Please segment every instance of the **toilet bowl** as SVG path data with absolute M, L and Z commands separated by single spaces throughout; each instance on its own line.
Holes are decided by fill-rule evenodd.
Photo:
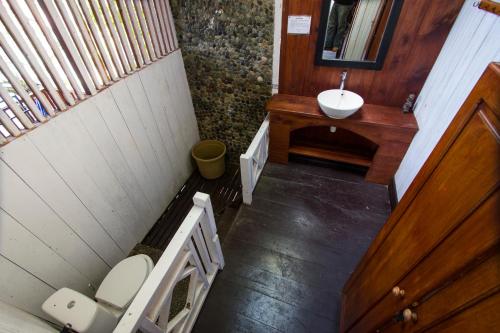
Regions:
M 70 325 L 73 330 L 82 333 L 101 333 L 112 332 L 123 314 L 147 278 L 154 266 L 152 261 L 148 256 L 140 254 L 132 257 L 127 258 L 118 263 L 107 275 L 100 285 L 95 295 L 95 300 L 68 288 L 61 288 L 49 297 L 42 305 L 42 310 L 62 325 Z

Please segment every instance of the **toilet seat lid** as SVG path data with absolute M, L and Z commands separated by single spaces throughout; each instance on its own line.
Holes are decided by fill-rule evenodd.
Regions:
M 108 304 L 120 309 L 122 309 L 128 306 L 137 293 L 148 276 L 152 268 L 152 262 L 150 258 L 144 255 L 137 255 L 125 259 L 121 261 L 110 271 L 101 284 L 98 289 L 95 296 L 97 300 Z

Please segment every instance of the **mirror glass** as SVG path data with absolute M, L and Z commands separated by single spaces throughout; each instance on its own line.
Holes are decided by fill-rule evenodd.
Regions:
M 324 0 L 316 60 L 321 65 L 325 65 L 368 68 L 376 68 L 381 67 L 384 55 L 387 51 L 403 0 Z

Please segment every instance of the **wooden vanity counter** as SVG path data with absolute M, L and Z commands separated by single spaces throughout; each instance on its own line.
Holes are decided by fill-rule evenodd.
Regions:
M 333 119 L 326 116 L 319 107 L 316 98 L 300 96 L 279 94 L 273 96 L 268 102 L 266 108 L 270 115 L 270 136 L 269 161 L 287 164 L 289 153 L 331 160 L 363 166 L 369 168 L 365 179 L 371 182 L 388 185 L 391 181 L 418 128 L 414 115 L 402 113 L 399 108 L 365 104 L 356 114 L 344 119 Z M 341 142 L 331 146 L 312 141 L 297 143 L 290 139 L 293 131 L 310 127 L 331 127 L 331 126 L 354 133 L 360 136 L 360 141 L 365 140 L 371 142 L 374 148 L 373 154 L 366 154 L 361 150 L 344 149 Z

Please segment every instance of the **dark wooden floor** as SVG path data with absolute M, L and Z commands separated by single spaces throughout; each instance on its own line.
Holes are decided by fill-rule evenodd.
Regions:
M 218 275 L 202 309 L 193 332 L 215 333 L 232 332 L 315 332 L 334 332 L 338 331 L 340 293 L 343 285 L 389 214 L 390 206 L 386 187 L 363 182 L 363 177 L 356 173 L 300 163 L 291 163 L 287 166 L 267 163 L 254 195 L 252 206 L 242 205 L 234 223 L 223 243 L 223 251 L 227 265 Z
M 197 191 L 203 192 L 209 194 L 212 203 L 220 239 L 224 237 L 233 222 L 242 200 L 241 189 L 241 176 L 239 172 L 239 165 L 227 165 L 225 174 L 220 178 L 213 180 L 204 179 L 196 169 L 159 219 L 145 237 L 140 245 L 150 247 L 154 249 L 165 250 L 169 243 L 193 205 L 192 198 Z

